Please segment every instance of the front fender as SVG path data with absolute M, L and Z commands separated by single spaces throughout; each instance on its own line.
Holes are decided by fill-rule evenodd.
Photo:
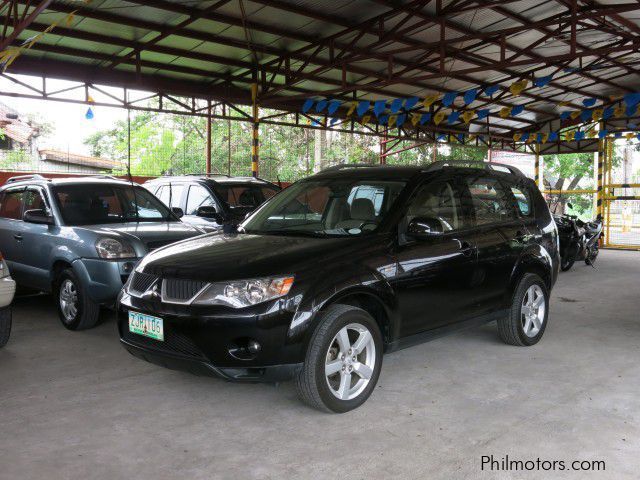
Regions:
M 308 342 L 320 319 L 319 312 L 327 306 L 351 295 L 362 295 L 369 296 L 383 308 L 389 321 L 389 334 L 392 330 L 392 326 L 397 323 L 398 310 L 395 292 L 383 274 L 376 270 L 360 266 L 350 266 L 339 270 L 335 269 L 325 273 L 309 287 L 298 306 L 292 319 L 289 330 L 290 341 L 301 341 Z

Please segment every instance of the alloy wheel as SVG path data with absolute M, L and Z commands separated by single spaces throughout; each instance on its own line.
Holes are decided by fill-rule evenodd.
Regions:
M 75 285 L 70 279 L 65 279 L 60 287 L 59 296 L 59 302 L 62 313 L 67 322 L 72 322 L 76 318 L 78 311 L 78 293 Z
M 546 310 L 546 301 L 544 293 L 542 289 L 539 285 L 535 284 L 528 288 L 523 299 L 521 309 L 521 318 L 524 334 L 531 338 L 535 337 L 540 331 L 544 322 Z
M 368 328 L 358 323 L 351 323 L 340 329 L 331 342 L 326 355 L 325 366 L 325 377 L 330 390 L 335 397 L 341 400 L 352 400 L 362 393 L 369 383 L 374 371 L 376 360 L 376 352 L 374 339 Z

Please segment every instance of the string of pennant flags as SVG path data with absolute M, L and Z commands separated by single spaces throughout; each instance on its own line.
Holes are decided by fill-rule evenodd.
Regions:
M 460 97 L 466 107 L 478 99 L 489 99 L 489 104 L 496 93 L 508 93 L 513 97 L 518 97 L 529 88 L 529 79 L 514 81 L 508 88 L 498 84 L 472 88 L 464 92 L 454 91 L 441 94 L 431 94 L 423 98 L 415 97 L 390 99 L 350 101 L 322 98 L 309 98 L 302 104 L 302 113 L 310 115 L 321 114 L 331 117 L 329 123 L 332 127 L 342 119 L 334 116 L 341 107 L 346 108 L 347 119 L 357 117 L 362 124 L 368 124 L 374 116 L 380 125 L 399 128 L 409 122 L 415 127 L 432 123 L 436 126 L 462 124 L 467 125 L 473 120 L 484 120 L 490 115 L 497 115 L 503 119 L 516 117 L 526 111 L 524 105 L 505 106 L 500 108 L 489 105 L 479 109 L 457 109 L 455 103 Z M 561 122 L 578 119 L 583 123 L 598 122 L 612 118 L 624 118 L 640 115 L 640 92 L 611 98 L 611 102 L 618 102 L 618 106 L 595 106 L 599 101 L 595 98 L 584 98 L 581 103 L 584 109 L 569 109 L 562 111 L 559 118 Z M 555 131 L 533 133 L 527 132 L 513 134 L 513 140 L 517 143 L 542 143 L 607 137 L 609 132 L 603 129 L 598 131 L 594 128 L 562 131 L 562 128 Z M 535 78 L 531 83 L 531 88 L 541 88 L 546 86 L 552 81 L 553 75 Z M 482 135 L 460 133 L 454 136 L 461 142 L 466 138 L 482 137 Z M 640 134 L 628 133 L 624 136 L 629 139 L 636 137 L 640 140 Z M 561 102 L 557 105 L 561 108 L 570 106 L 570 102 Z M 629 122 L 628 129 L 637 130 L 637 125 Z M 433 113 L 432 107 L 438 104 L 442 107 Z M 441 134 L 436 139 L 446 139 L 447 135 Z M 618 138 L 623 135 L 617 131 L 614 136 Z M 419 112 L 422 108 L 430 112 Z

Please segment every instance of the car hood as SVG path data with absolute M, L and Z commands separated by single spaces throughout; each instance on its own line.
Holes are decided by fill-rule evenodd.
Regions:
M 133 240 L 139 240 L 149 247 L 154 248 L 198 235 L 203 232 L 189 225 L 182 222 L 160 222 L 134 222 L 86 226 L 80 228 L 99 234 L 118 236 Z
M 328 262 L 339 256 L 348 256 L 350 251 L 362 243 L 362 239 L 354 238 L 318 238 L 274 235 L 232 234 L 212 233 L 160 249 L 145 257 L 139 267 L 145 272 L 165 277 L 180 278 L 208 281 L 254 278 L 273 275 L 298 273 L 303 268 Z

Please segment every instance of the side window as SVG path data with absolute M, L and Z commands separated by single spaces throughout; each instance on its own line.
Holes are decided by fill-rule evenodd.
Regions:
M 215 202 L 211 194 L 207 189 L 200 185 L 192 185 L 189 189 L 185 215 L 196 215 L 199 207 L 204 206 L 216 206 Z
M 24 211 L 36 209 L 39 210 L 48 210 L 48 206 L 42 194 L 39 190 L 35 189 L 30 189 L 25 192 L 24 197 Z
M 531 196 L 529 190 L 525 188 L 521 189 L 515 186 L 511 186 L 511 191 L 515 198 L 518 209 L 522 217 L 528 217 L 533 216 Z
M 450 231 L 462 229 L 468 226 L 462 213 L 461 204 L 461 199 L 459 193 L 455 187 L 451 182 L 436 182 L 423 185 L 418 190 L 415 196 L 409 206 L 406 219 L 407 225 L 413 218 L 420 217 L 426 217 L 438 219 L 443 227 L 443 231 Z
M 21 219 L 24 205 L 24 190 L 17 191 L 5 191 L 0 198 L 0 217 L 11 219 Z
M 464 179 L 468 187 L 476 220 L 476 225 L 481 225 L 499 222 L 503 222 L 517 219 L 516 212 L 508 195 L 498 180 L 494 178 L 470 177 Z
M 158 190 L 156 191 L 155 196 L 159 199 L 166 205 L 170 207 L 176 207 L 180 206 L 180 202 L 184 186 L 179 184 L 169 184 L 160 186 Z

